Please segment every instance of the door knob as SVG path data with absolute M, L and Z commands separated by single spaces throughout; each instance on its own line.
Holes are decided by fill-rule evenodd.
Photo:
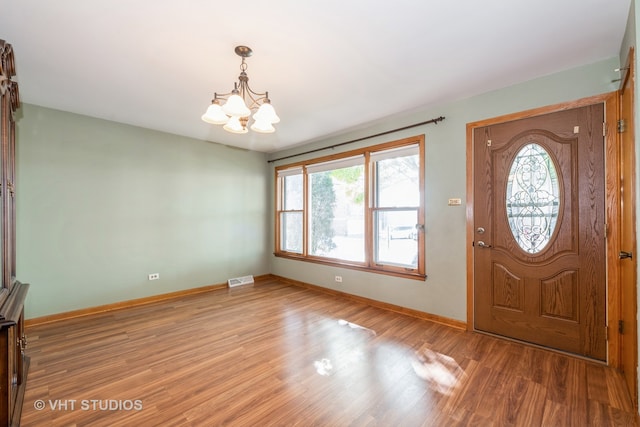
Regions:
M 478 247 L 483 248 L 491 248 L 492 246 L 488 244 L 487 244 L 483 241 L 478 241 L 477 243 Z
M 478 234 L 484 234 L 486 230 L 484 230 L 486 229 L 482 227 L 478 227 L 477 230 L 476 230 Z
M 619 259 L 632 259 L 633 257 L 633 256 L 632 252 L 620 251 L 619 255 Z

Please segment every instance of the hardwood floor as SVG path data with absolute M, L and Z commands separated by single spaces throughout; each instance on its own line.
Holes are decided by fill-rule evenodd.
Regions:
M 562 426 L 639 425 L 622 378 L 616 371 L 595 363 L 475 333 L 471 333 L 271 280 L 253 286 L 219 290 L 117 311 L 29 327 L 27 354 L 32 357 L 22 418 L 22 426 L 467 426 Z

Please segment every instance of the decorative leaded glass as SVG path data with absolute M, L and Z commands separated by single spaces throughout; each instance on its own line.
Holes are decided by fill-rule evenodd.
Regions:
M 518 245 L 525 251 L 532 254 L 538 253 L 544 249 L 549 242 L 557 224 L 560 201 L 560 191 L 556 169 L 553 160 L 542 146 L 534 143 L 530 143 L 521 149 L 515 157 L 511 166 L 507 183 L 506 196 L 506 212 L 511 231 Z

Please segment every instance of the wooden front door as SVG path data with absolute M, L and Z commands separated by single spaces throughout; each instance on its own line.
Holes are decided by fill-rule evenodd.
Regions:
M 474 224 L 474 329 L 606 361 L 606 314 L 604 138 L 603 134 L 604 104 L 597 104 L 474 129 L 474 194 L 473 212 Z

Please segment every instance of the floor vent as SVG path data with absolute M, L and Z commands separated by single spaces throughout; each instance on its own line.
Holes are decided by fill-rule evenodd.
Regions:
M 235 287 L 248 284 L 253 284 L 254 280 L 252 275 L 248 275 L 250 276 L 246 276 L 235 278 L 229 279 L 228 282 L 228 287 Z

